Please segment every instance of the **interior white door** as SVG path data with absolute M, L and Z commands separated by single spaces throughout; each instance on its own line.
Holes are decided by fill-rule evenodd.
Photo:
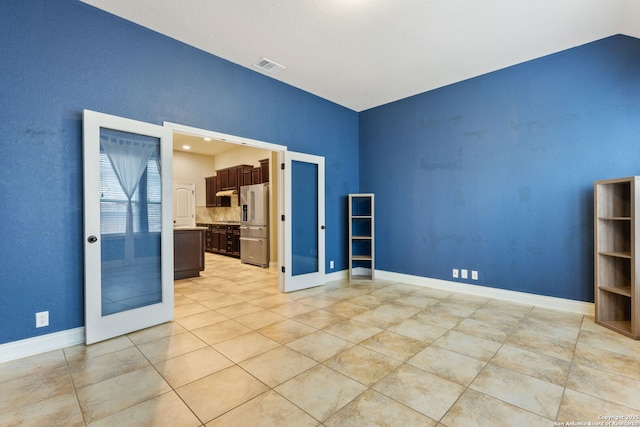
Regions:
M 187 182 L 173 181 L 173 225 L 176 227 L 191 227 L 195 226 L 195 183 Z
M 284 274 L 280 275 L 280 291 L 289 292 L 323 285 L 325 281 L 325 195 L 324 157 L 288 151 L 282 151 L 281 156 L 281 162 L 285 165 L 281 172 L 284 185 L 284 197 L 282 209 L 284 213 L 283 229 L 284 255 L 279 259 L 284 259 Z
M 172 216 L 172 134 L 165 127 L 95 112 L 85 109 L 83 123 L 85 290 L 85 323 L 86 343 L 90 344 L 168 321 L 173 318 L 173 239 Z

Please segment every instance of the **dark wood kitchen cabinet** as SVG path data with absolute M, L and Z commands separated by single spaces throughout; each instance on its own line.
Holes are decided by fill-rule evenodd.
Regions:
M 264 159 L 259 161 L 260 165 L 259 167 L 255 167 L 244 169 L 242 175 L 242 185 L 248 185 L 265 183 L 269 182 L 269 159 Z
M 216 192 L 221 191 L 221 183 L 217 176 L 205 177 L 205 185 L 206 207 L 227 207 L 231 206 L 229 197 L 224 197 L 216 196 Z
M 223 226 L 217 225 L 212 225 L 212 248 L 214 253 L 222 254 L 226 254 L 226 247 L 224 241 L 225 239 Z
M 216 171 L 216 175 L 218 178 L 220 185 L 220 189 L 223 190 L 228 190 L 229 188 L 229 169 L 222 169 Z
M 259 168 L 253 168 L 252 170 L 251 168 L 252 180 L 252 184 L 258 184 L 262 183 L 262 178 L 261 169 Z
M 270 181 L 269 174 L 269 159 L 264 159 L 259 161 L 260 165 L 261 181 L 261 183 L 267 183 Z
M 244 171 L 253 169 L 253 165 L 238 165 L 232 167 L 216 170 L 216 175 L 218 179 L 219 191 L 227 191 L 232 190 L 239 194 L 240 192 L 240 186 L 245 185 L 244 178 Z M 218 206 L 230 206 L 230 197 L 222 197 L 222 204 Z M 238 196 L 238 205 L 240 205 L 240 200 Z
M 252 183 L 252 171 L 250 170 L 246 170 L 244 171 L 243 172 L 243 176 L 242 185 L 244 186 L 251 185 Z
M 236 257 L 240 258 L 240 230 L 239 225 L 231 224 L 197 224 L 198 227 L 204 227 L 203 247 L 206 252 L 207 252 Z
M 239 193 L 239 187 L 245 184 L 243 182 L 244 173 L 248 171 L 250 172 L 253 168 L 253 166 L 251 165 L 239 165 L 236 167 L 237 185 L 237 190 Z
M 236 190 L 239 185 L 238 175 L 238 171 L 237 167 L 233 167 L 228 169 L 228 188 L 226 189 L 232 190 Z
M 205 177 L 205 187 L 206 207 L 214 207 L 218 206 L 216 203 L 216 197 L 215 195 L 217 191 L 217 176 Z
M 240 256 L 240 230 L 239 226 L 235 226 L 233 230 L 233 255 L 239 258 Z
M 221 185 L 221 190 L 234 190 L 239 191 L 239 187 L 243 185 L 243 171 L 250 170 L 254 167 L 251 165 L 237 165 L 229 168 L 221 169 L 216 171 L 216 175 L 217 175 Z
M 204 233 L 204 248 L 205 252 L 213 252 L 213 248 L 211 238 L 211 230 L 212 224 L 196 224 L 196 227 L 203 227 L 205 228 Z
M 254 167 L 250 165 L 239 165 L 235 167 L 235 171 L 234 175 L 236 176 L 236 185 L 235 189 L 238 194 L 238 205 L 242 204 L 241 203 L 240 196 L 240 187 L 247 184 L 245 184 L 245 180 L 245 172 L 248 171 L 250 172 Z
M 226 244 L 226 254 L 229 256 L 240 257 L 240 233 L 239 226 L 228 225 L 225 230 Z

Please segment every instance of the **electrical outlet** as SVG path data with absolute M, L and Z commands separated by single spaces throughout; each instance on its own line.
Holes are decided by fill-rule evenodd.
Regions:
M 452 274 L 453 278 L 458 278 L 459 276 L 459 274 L 458 269 L 453 269 Z
M 472 270 L 471 275 L 472 280 L 478 280 L 478 271 L 474 270 Z
M 467 279 L 468 277 L 468 270 L 466 269 L 461 269 L 461 278 L 463 279 Z
M 49 312 L 47 311 L 43 311 L 45 312 L 41 312 L 35 313 L 36 323 L 36 328 L 45 327 L 49 325 Z
M 329 264 L 331 265 L 329 265 L 330 269 L 333 269 L 334 267 L 334 261 L 332 260 L 331 259 Z

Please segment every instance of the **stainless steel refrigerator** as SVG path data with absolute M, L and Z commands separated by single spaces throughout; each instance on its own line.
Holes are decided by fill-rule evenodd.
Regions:
M 240 252 L 241 262 L 265 267 L 269 267 L 269 229 L 268 225 L 269 201 L 269 188 L 268 183 L 242 186 L 240 190 L 241 217 L 240 236 Z

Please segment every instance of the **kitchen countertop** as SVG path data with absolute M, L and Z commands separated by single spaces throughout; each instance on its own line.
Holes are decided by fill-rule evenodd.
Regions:
M 174 231 L 181 231 L 200 230 L 207 230 L 207 227 L 197 226 L 193 227 L 189 226 L 181 226 L 175 227 L 176 226 L 173 227 Z
M 215 221 L 211 222 L 199 222 L 199 224 L 204 224 L 223 225 L 239 225 L 241 224 L 240 221 Z

